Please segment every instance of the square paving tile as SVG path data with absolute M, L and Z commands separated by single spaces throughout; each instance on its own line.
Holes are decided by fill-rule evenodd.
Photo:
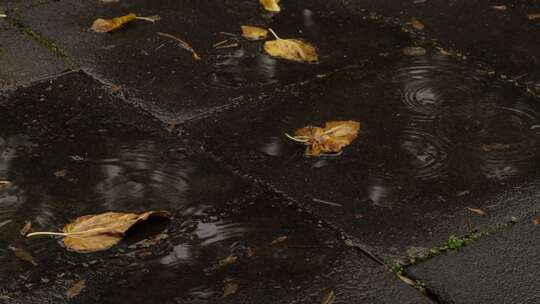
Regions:
M 137 99 L 155 114 L 165 119 L 182 121 L 209 111 L 218 110 L 239 101 L 274 90 L 276 86 L 304 81 L 344 66 L 359 64 L 376 56 L 399 49 L 409 43 L 408 37 L 398 29 L 359 20 L 348 15 L 338 14 L 314 3 L 306 3 L 302 1 L 289 1 L 283 4 L 283 11 L 276 15 L 269 15 L 257 1 L 209 1 L 197 2 L 186 0 L 176 1 L 153 0 L 149 1 L 121 1 L 114 3 L 106 3 L 98 1 L 58 1 L 37 7 L 17 11 L 12 17 L 59 45 L 60 49 L 95 77 L 122 87 L 129 99 Z M 283 38 L 303 38 L 317 45 L 321 56 L 320 64 L 312 65 L 278 60 L 265 55 L 261 42 L 248 42 L 239 37 L 241 25 L 247 24 L 271 27 Z M 161 20 L 154 24 L 142 21 L 133 22 L 122 29 L 110 34 L 99 34 L 88 31 L 93 21 L 99 17 L 111 18 L 133 12 L 143 16 L 159 14 Z M 194 60 L 191 54 L 176 45 L 172 39 L 159 36 L 158 31 L 176 36 L 191 44 L 203 60 Z M 220 49 L 213 46 L 222 42 L 219 46 L 234 46 Z
M 464 67 L 437 53 L 423 57 L 407 58 L 396 55 L 386 58 L 386 64 L 338 72 L 330 76 L 252 104 L 186 126 L 186 133 L 203 144 L 205 148 L 250 176 L 271 185 L 289 195 L 322 218 L 342 229 L 383 256 L 404 256 L 441 244 L 452 234 L 465 233 L 479 224 L 496 221 L 504 222 L 504 212 L 522 212 L 539 205 L 533 200 L 521 200 L 504 193 L 519 193 L 522 180 L 537 172 L 539 137 L 537 130 L 539 119 L 539 105 L 511 88 L 483 77 L 480 72 Z M 285 134 L 307 125 L 320 125 L 332 120 L 356 120 L 362 123 L 361 135 L 338 156 L 314 158 L 304 157 L 304 147 L 286 138 Z M 484 217 L 465 211 L 466 207 L 485 208 L 491 214 Z M 513 201 L 514 210 L 503 207 Z

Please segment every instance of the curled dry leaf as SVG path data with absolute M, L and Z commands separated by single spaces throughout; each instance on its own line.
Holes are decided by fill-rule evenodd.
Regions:
M 487 212 L 481 209 L 477 208 L 473 208 L 467 207 L 466 209 L 471 212 L 473 212 L 482 216 L 483 216 L 487 215 Z
M 336 298 L 335 296 L 335 292 L 332 290 L 325 295 L 321 301 L 321 304 L 333 304 Z
M 252 26 L 241 26 L 242 31 L 242 35 L 245 39 L 250 40 L 259 40 L 266 39 L 269 31 L 263 28 Z
M 305 154 L 308 156 L 319 156 L 323 154 L 332 154 L 341 152 L 343 148 L 350 144 L 358 135 L 360 130 L 360 122 L 350 121 L 335 121 L 327 122 L 324 128 L 312 126 L 308 126 L 295 131 L 294 136 L 287 135 L 290 139 L 308 145 Z
M 423 30 L 425 28 L 424 24 L 417 19 L 418 18 L 412 17 L 411 20 L 411 24 L 414 29 L 419 30 Z
M 264 8 L 268 11 L 273 12 L 280 12 L 280 8 L 279 4 L 280 0 L 260 0 L 260 2 Z
M 100 18 L 95 20 L 92 25 L 91 30 L 95 32 L 102 33 L 110 32 L 116 30 L 120 28 L 124 25 L 136 19 L 143 20 L 154 23 L 160 20 L 160 17 L 157 15 L 149 16 L 145 17 L 139 16 L 133 13 L 130 13 L 123 16 L 117 17 L 110 19 L 104 19 Z
M 179 38 L 170 34 L 159 32 L 155 33 L 160 36 L 172 39 L 177 42 L 177 46 L 178 46 L 192 53 L 193 58 L 196 60 L 201 60 L 201 58 L 196 52 L 191 45 Z
M 62 233 L 52 232 L 36 232 L 28 234 L 27 237 L 42 235 L 56 235 L 64 237 L 63 242 L 64 246 L 70 250 L 83 253 L 105 250 L 118 243 L 123 237 L 126 231 L 138 222 L 146 220 L 150 217 L 162 217 L 167 218 L 171 215 L 166 211 L 150 211 L 139 214 L 133 213 L 107 212 L 102 214 L 81 216 L 65 226 Z
M 67 293 L 67 297 L 70 299 L 71 299 L 75 297 L 80 294 L 82 290 L 86 287 L 86 282 L 83 278 L 83 280 L 81 280 L 68 289 Z
M 268 41 L 265 42 L 264 47 L 265 51 L 271 56 L 299 62 L 316 63 L 318 62 L 318 55 L 317 50 L 315 46 L 307 42 L 301 40 L 295 39 L 283 39 L 279 38 L 273 30 L 269 29 L 270 32 L 275 36 L 276 40 Z
M 31 222 L 27 221 L 26 221 L 24 226 L 23 227 L 20 231 L 20 233 L 22 236 L 26 236 L 31 230 L 32 229 L 32 225 Z

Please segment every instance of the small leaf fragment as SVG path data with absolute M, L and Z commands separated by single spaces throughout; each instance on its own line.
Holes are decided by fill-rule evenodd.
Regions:
M 335 296 L 335 292 L 332 290 L 325 295 L 321 301 L 321 304 L 333 304 L 336 298 Z
M 74 298 L 75 297 L 80 294 L 82 290 L 86 287 L 85 283 L 87 282 L 83 279 L 84 280 L 81 280 L 68 289 L 67 293 L 67 297 L 70 299 Z
M 235 263 L 238 259 L 238 257 L 233 255 L 229 255 L 228 257 L 223 259 L 219 261 L 219 267 L 221 267 Z
M 423 30 L 425 28 L 424 24 L 417 19 L 418 18 L 412 17 L 411 20 L 411 24 L 414 29 L 419 30 Z
M 275 238 L 270 244 L 271 246 L 272 244 L 272 246 L 277 244 L 282 243 L 288 240 L 288 236 L 282 236 Z
M 11 181 L 5 180 L 0 180 L 0 190 L 4 188 L 9 187 L 12 183 Z
M 259 40 L 266 39 L 268 34 L 268 30 L 259 27 L 253 26 L 241 26 L 242 31 L 242 35 L 245 39 L 250 40 Z
M 91 30 L 95 32 L 102 33 L 113 31 L 132 21 L 136 19 L 137 16 L 133 13 L 128 14 L 123 16 L 117 17 L 110 19 L 104 19 L 100 18 L 95 20 L 92 25 Z
M 397 274 L 398 278 L 404 282 L 405 283 L 409 285 L 414 287 L 415 285 L 416 287 L 416 282 L 409 278 L 399 274 Z
M 421 56 L 426 55 L 427 52 L 425 48 L 421 47 L 407 47 L 402 50 L 402 51 L 404 55 L 411 56 Z
M 55 171 L 53 174 L 57 177 L 65 177 L 67 173 L 67 170 L 65 169 L 60 169 L 62 170 Z
M 26 221 L 25 224 L 21 230 L 19 231 L 22 236 L 26 236 L 31 230 L 32 228 L 32 223 L 30 221 Z
M 260 0 L 260 2 L 264 8 L 268 11 L 273 12 L 280 12 L 280 8 L 279 4 L 280 0 Z
M 139 222 L 146 220 L 150 217 L 160 217 L 167 218 L 171 215 L 166 211 L 148 211 L 140 214 L 132 213 L 107 212 L 102 214 L 81 216 L 65 226 L 62 233 L 56 232 L 34 232 L 27 235 L 29 237 L 40 235 L 56 235 L 64 237 L 63 242 L 64 246 L 70 250 L 83 253 L 105 250 L 117 244 L 123 237 L 126 231 Z
M 540 17 L 540 13 L 536 13 L 538 14 L 528 14 L 528 19 L 530 20 L 539 19 Z
M 533 225 L 537 226 L 538 225 L 540 224 L 540 220 L 538 219 L 533 219 L 532 221 Z
M 350 121 L 336 121 L 326 122 L 326 123 L 324 128 L 313 126 L 309 126 L 296 130 L 294 134 L 296 136 L 287 136 L 291 139 L 300 143 L 307 145 L 305 154 L 308 156 L 319 156 L 324 154 L 341 152 L 343 148 L 347 146 L 358 136 L 360 129 L 360 124 L 359 122 L 348 120 Z
M 496 10 L 503 11 L 507 10 L 508 6 L 507 8 L 507 5 L 495 5 L 491 6 L 491 7 Z
M 15 247 L 10 245 L 8 248 L 12 251 L 13 251 L 16 257 L 22 260 L 30 263 L 34 266 L 38 266 L 38 264 L 34 259 L 31 254 L 24 249 L 20 247 Z
M 275 36 L 276 40 L 268 41 L 264 42 L 264 49 L 270 56 L 277 57 L 298 62 L 314 63 L 318 63 L 318 55 L 317 48 L 313 45 L 307 42 L 301 40 L 295 39 L 282 39 L 277 36 L 271 29 L 268 30 Z
M 233 282 L 230 282 L 226 284 L 223 289 L 223 293 L 222 298 L 224 298 L 234 294 L 238 291 L 239 286 L 238 284 Z
M 477 208 L 473 208 L 467 207 L 466 209 L 471 212 L 473 212 L 482 216 L 483 216 L 487 215 L 487 212 L 481 209 Z

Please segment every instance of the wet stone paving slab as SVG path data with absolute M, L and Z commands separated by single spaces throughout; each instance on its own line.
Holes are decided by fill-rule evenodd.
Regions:
M 59 1 L 38 7 L 16 10 L 11 17 L 51 40 L 68 56 L 93 75 L 120 87 L 129 99 L 137 99 L 161 119 L 182 121 L 265 93 L 270 93 L 280 86 L 304 81 L 346 66 L 360 64 L 375 57 L 380 53 L 389 53 L 408 45 L 409 38 L 398 29 L 379 24 L 355 20 L 350 16 L 319 9 L 316 3 L 290 1 L 284 4 L 282 12 L 276 15 L 270 14 L 262 9 L 258 1 L 187 1 L 150 0 L 146 1 L 119 1 L 111 4 L 98 1 Z M 318 47 L 321 59 L 320 64 L 312 65 L 278 60 L 265 54 L 262 41 L 247 41 L 240 36 L 241 25 L 256 25 L 274 29 L 280 37 L 305 39 Z M 159 15 L 162 19 L 154 25 L 140 20 L 129 24 L 125 28 L 109 34 L 92 33 L 89 29 L 96 17 L 110 18 L 123 15 L 133 11 L 142 16 Z M 192 54 L 177 46 L 174 40 L 158 35 L 157 32 L 173 35 L 189 43 L 200 56 L 202 60 L 194 60 Z
M 303 206 L 315 211 L 317 215 L 341 228 L 382 256 L 399 257 L 443 243 L 450 234 L 463 234 L 472 229 L 465 207 L 497 209 L 497 202 L 486 200 L 482 196 L 504 189 L 510 190 L 537 169 L 539 138 L 537 131 L 540 119 L 538 105 L 512 88 L 484 77 L 481 72 L 468 68 L 433 50 L 430 55 L 419 57 L 392 55 L 385 58 L 384 64 L 343 71 L 272 97 L 267 100 L 191 124 L 185 129 L 208 150 L 255 178 L 260 179 L 291 196 Z M 360 136 L 338 156 L 312 158 L 304 156 L 304 147 L 284 136 L 306 125 L 320 125 L 333 120 L 353 120 L 361 122 Z
M 171 135 L 159 124 L 121 100 L 110 95 L 110 89 L 82 73 L 73 72 L 29 88 L 8 93 L 1 99 L 0 170 L 0 263 L 0 300 L 9 303 L 196 303 L 311 303 L 319 301 L 332 291 L 339 303 L 366 301 L 370 303 L 430 303 L 413 288 L 402 283 L 386 268 L 347 246 L 338 233 L 313 216 L 304 212 L 279 194 L 248 183 L 206 156 L 191 149 L 189 144 Z M 108 251 L 84 254 L 67 251 L 54 237 L 24 238 L 19 230 L 31 221 L 33 231 L 58 231 L 67 223 L 81 215 L 112 211 L 170 210 L 174 217 L 169 220 L 155 220 L 136 226 L 119 245 Z M 85 282 L 79 294 L 69 296 L 71 288 L 81 282 Z

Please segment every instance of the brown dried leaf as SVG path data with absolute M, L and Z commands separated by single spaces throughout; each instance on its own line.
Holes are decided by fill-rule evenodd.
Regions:
M 245 39 L 250 40 L 259 40 L 266 39 L 269 31 L 263 28 L 252 26 L 241 26 L 242 31 L 242 35 Z
M 295 39 L 282 39 L 278 37 L 272 29 L 268 30 L 275 36 L 276 40 L 268 41 L 265 42 L 264 47 L 265 51 L 271 56 L 299 62 L 314 63 L 318 63 L 318 55 L 317 50 L 315 46 L 307 42 L 301 40 Z
M 540 13 L 536 13 L 538 14 L 528 14 L 528 19 L 530 20 L 539 19 L 540 17 Z
M 35 266 L 38 266 L 38 264 L 34 259 L 31 254 L 24 249 L 19 247 L 15 247 L 10 245 L 8 248 L 13 251 L 16 257 L 22 260 L 30 263 Z
M 229 255 L 228 257 L 223 259 L 219 261 L 219 267 L 221 267 L 235 263 L 238 259 L 238 257 L 233 255 Z
M 325 295 L 321 301 L 321 304 L 333 304 L 336 298 L 335 296 L 335 292 L 332 290 Z
M 487 215 L 487 212 L 481 209 L 477 208 L 473 208 L 467 207 L 466 209 L 471 212 L 473 212 L 482 216 L 483 216 Z
M 425 28 L 424 24 L 417 19 L 418 18 L 412 17 L 411 20 L 411 24 L 413 28 L 419 30 L 423 30 Z
M 26 236 L 31 230 L 32 229 L 32 225 L 31 222 L 27 221 L 26 221 L 24 226 L 23 227 L 20 231 L 20 233 L 22 236 Z
M 28 234 L 27 237 L 39 235 L 59 235 L 64 237 L 63 242 L 66 248 L 73 251 L 80 252 L 94 252 L 108 249 L 119 242 L 123 237 L 126 231 L 138 222 L 143 221 L 152 216 L 163 217 L 167 218 L 171 215 L 166 211 L 150 211 L 139 214 L 133 213 L 107 212 L 102 214 L 81 216 L 65 226 L 62 233 L 48 232 L 36 232 Z
M 398 278 L 404 282 L 405 283 L 409 285 L 414 287 L 415 285 L 416 287 L 416 282 L 409 278 L 401 275 L 397 274 Z
M 100 18 L 95 20 L 92 25 L 91 30 L 95 32 L 102 33 L 113 31 L 132 21 L 138 17 L 134 13 L 130 13 L 123 16 L 117 17 L 110 19 L 102 19 Z
M 172 133 L 175 129 L 177 125 L 177 122 L 174 120 L 173 120 L 169 122 L 166 128 L 166 130 L 170 133 Z
M 536 226 L 540 224 L 540 220 L 538 219 L 534 219 L 533 218 L 532 223 Z
M 83 279 L 84 280 L 81 280 L 68 289 L 67 293 L 67 297 L 70 299 L 74 298 L 75 297 L 80 294 L 82 290 L 86 287 L 85 283 L 87 282 Z
M 196 52 L 191 45 L 179 38 L 170 34 L 159 32 L 155 33 L 160 36 L 172 39 L 177 42 L 177 46 L 178 46 L 192 53 L 193 58 L 196 60 L 201 60 L 201 58 Z
M 288 236 L 282 236 L 275 238 L 270 244 L 271 246 L 272 244 L 272 246 L 277 244 L 282 243 L 288 240 Z
M 280 12 L 280 8 L 279 4 L 280 0 L 260 0 L 260 2 L 265 9 L 271 12 Z
M 324 128 L 312 126 L 308 126 L 295 131 L 295 137 L 289 136 L 288 137 L 298 142 L 300 142 L 308 146 L 306 150 L 305 154 L 309 156 L 317 156 L 328 153 L 336 153 L 341 152 L 343 148 L 350 144 L 358 135 L 360 130 L 360 123 L 355 121 L 332 121 L 326 123 Z

